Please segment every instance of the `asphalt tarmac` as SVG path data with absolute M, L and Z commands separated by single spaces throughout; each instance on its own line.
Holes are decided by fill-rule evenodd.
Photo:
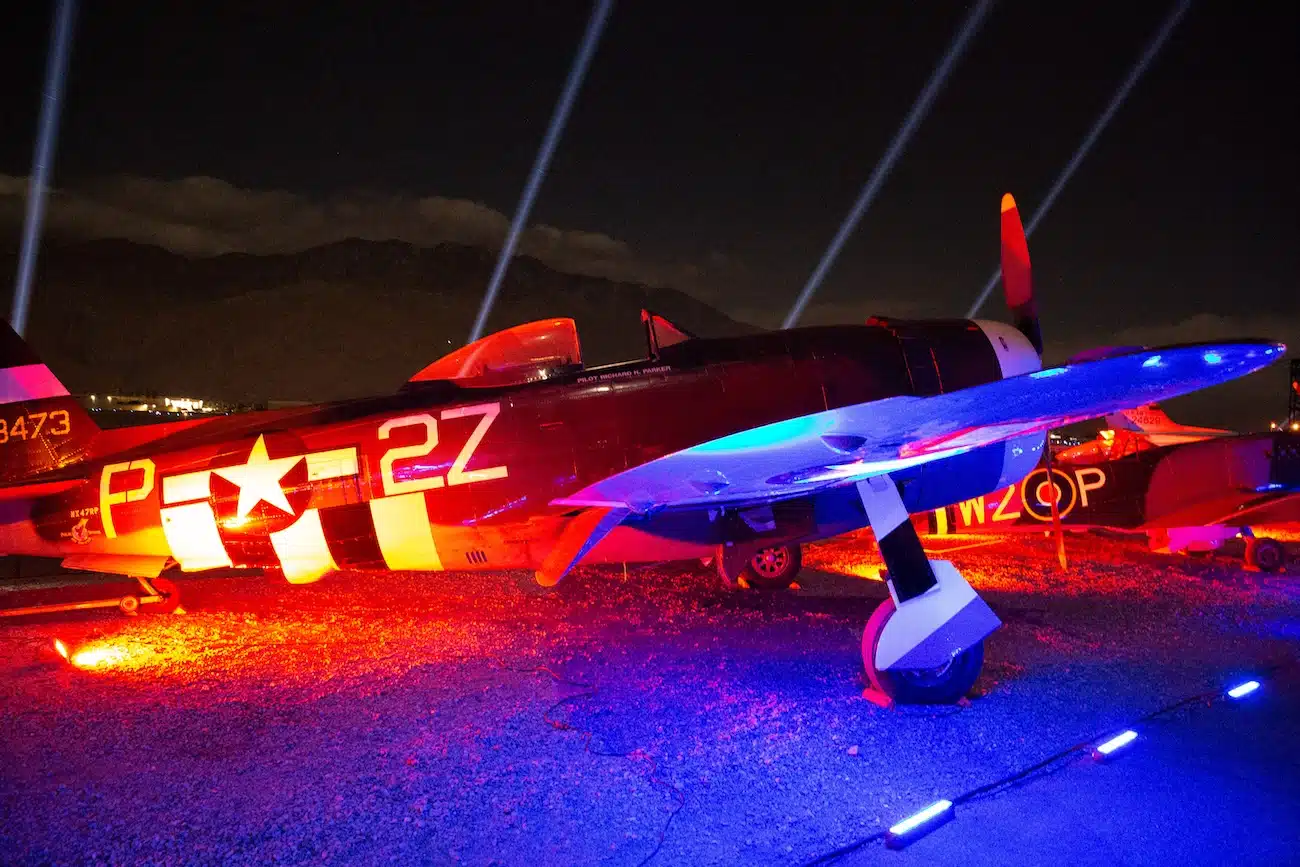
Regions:
M 937 541 L 1006 622 L 988 642 L 984 675 L 961 707 L 884 709 L 863 699 L 858 641 L 868 612 L 887 592 L 873 577 L 879 566 L 869 534 L 814 547 L 798 590 L 774 595 L 721 591 L 707 568 L 691 565 L 580 569 L 550 592 L 520 574 L 335 575 L 297 588 L 261 577 L 181 577 L 185 615 L 94 613 L 41 617 L 0 624 L 0 862 L 8 864 L 806 864 L 845 849 L 838 864 L 1300 864 L 1300 569 L 1277 577 L 1248 572 L 1228 556 L 1163 557 L 1121 538 L 1071 537 L 1067 573 L 1045 539 Z M 989 786 L 989 792 L 957 804 L 955 820 L 899 853 L 872 837 L 924 805 Z M 1085 748 L 1000 786 L 1054 754 L 1132 725 L 1139 739 L 1107 762 L 1093 761 Z M 1223 690 L 1253 676 L 1264 686 L 1240 702 L 1217 698 Z M 1134 726 L 1153 711 L 1199 695 L 1181 708 Z M 66 642 L 76 666 L 53 653 L 55 637 Z

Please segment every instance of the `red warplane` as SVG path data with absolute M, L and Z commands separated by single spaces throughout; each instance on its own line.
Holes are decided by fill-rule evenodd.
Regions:
M 890 595 L 869 619 L 862 656 L 872 684 L 900 701 L 953 701 L 970 689 L 983 663 L 983 641 L 1001 622 L 950 563 L 928 560 L 908 516 L 1011 485 L 1037 466 L 1048 428 L 1167 398 L 1245 375 L 1281 357 L 1285 347 L 1261 340 L 1123 352 L 1044 370 L 1025 240 L 1013 199 L 1002 200 L 1003 279 L 1015 325 L 969 320 L 907 321 L 873 319 L 856 326 L 809 327 L 715 340 L 695 337 L 646 312 L 647 356 L 625 363 L 585 368 L 572 319 L 523 324 L 465 346 L 418 372 L 396 395 L 119 430 L 102 430 L 12 330 L 0 336 L 0 552 L 61 558 L 66 567 L 137 577 L 149 602 L 176 592 L 158 576 L 170 567 L 191 573 L 231 566 L 275 570 L 293 583 L 312 582 L 335 570 L 533 569 L 541 585 L 555 585 L 577 564 L 714 557 L 724 580 L 787 584 L 799 566 L 799 544 L 871 525 L 885 561 Z

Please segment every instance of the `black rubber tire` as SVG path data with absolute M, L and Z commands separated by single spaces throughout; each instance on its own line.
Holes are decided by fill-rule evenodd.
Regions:
M 889 670 L 877 670 L 874 663 L 876 647 L 885 625 L 896 609 L 891 596 L 881 602 L 873 612 L 867 623 L 862 642 L 862 654 L 864 667 L 869 684 L 899 704 L 952 704 L 967 695 L 977 681 L 982 669 L 984 657 L 984 645 L 983 641 L 956 656 L 949 664 L 940 669 L 911 671 Z
M 150 582 L 164 599 L 154 605 L 153 610 L 158 613 L 175 613 L 181 606 L 181 597 L 180 590 L 174 582 L 164 577 L 156 577 Z
M 1246 563 L 1266 573 L 1273 573 L 1281 571 L 1286 566 L 1287 554 L 1284 544 L 1274 539 L 1257 537 L 1247 539 L 1246 550 Z
M 726 557 L 721 549 L 715 558 L 718 568 L 719 578 L 726 589 L 739 589 L 741 578 L 749 588 L 766 592 L 784 590 L 794 582 L 802 567 L 801 547 L 797 544 L 789 544 L 761 548 L 754 552 L 741 568 L 736 570 L 733 557 Z

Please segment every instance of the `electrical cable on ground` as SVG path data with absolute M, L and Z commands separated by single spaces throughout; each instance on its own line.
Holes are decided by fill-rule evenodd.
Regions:
M 525 674 L 544 674 L 553 679 L 556 683 L 582 690 L 559 699 L 542 712 L 544 721 L 557 731 L 577 733 L 581 736 L 585 751 L 594 756 L 647 761 L 649 768 L 646 778 L 651 785 L 669 793 L 674 801 L 674 806 L 659 833 L 654 849 L 638 863 L 638 867 L 643 867 L 656 857 L 661 850 L 672 823 L 678 813 L 685 806 L 686 798 L 685 793 L 675 785 L 657 776 L 658 764 L 655 758 L 640 748 L 623 752 L 610 752 L 593 748 L 592 743 L 595 735 L 593 731 L 579 728 L 564 720 L 555 718 L 551 715 L 562 706 L 595 696 L 600 691 L 597 685 L 569 680 L 545 666 L 519 668 L 507 665 L 499 656 L 491 655 L 492 659 L 504 670 Z

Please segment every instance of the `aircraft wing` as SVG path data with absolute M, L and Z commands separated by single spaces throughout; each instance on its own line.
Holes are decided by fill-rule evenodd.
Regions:
M 1162 347 L 1051 368 L 930 397 L 896 397 L 810 414 L 739 432 L 678 451 L 609 477 L 553 502 L 558 505 L 625 509 L 640 513 L 665 507 L 702 506 L 770 501 L 800 495 L 834 484 L 876 476 L 1015 437 L 1109 414 L 1126 408 L 1162 400 L 1244 376 L 1278 359 L 1286 347 L 1270 342 L 1254 341 Z
M 1176 527 L 1193 527 L 1223 525 L 1230 526 L 1244 526 L 1300 523 L 1300 491 L 1293 489 L 1280 489 L 1260 492 L 1240 491 L 1210 500 L 1191 503 L 1173 513 L 1162 515 L 1142 528 L 1146 529 Z

